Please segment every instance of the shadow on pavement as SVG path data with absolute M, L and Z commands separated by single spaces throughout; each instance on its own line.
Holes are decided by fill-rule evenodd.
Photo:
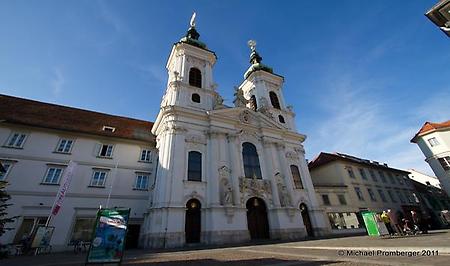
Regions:
M 213 259 L 201 259 L 185 261 L 183 260 L 175 261 L 171 261 L 155 262 L 150 260 L 134 261 L 126 261 L 121 264 L 124 265 L 148 265 L 169 266 L 188 265 L 203 266 L 203 265 L 207 266 L 211 265 L 212 266 L 231 266 L 264 265 L 281 265 L 285 266 L 296 265 L 312 265 L 310 266 L 333 264 L 339 261 L 319 261 L 297 260 L 287 260 L 272 258 L 263 258 L 261 259 L 251 259 L 222 261 Z

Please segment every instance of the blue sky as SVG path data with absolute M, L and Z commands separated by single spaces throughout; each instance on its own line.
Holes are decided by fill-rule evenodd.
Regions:
M 0 0 L 0 93 L 154 121 L 166 83 L 165 64 L 173 44 L 185 34 L 192 11 L 197 11 L 197 27 L 201 38 L 219 57 L 213 73 L 227 104 L 232 102 L 233 86 L 240 84 L 248 64 L 249 49 L 246 44 L 249 39 L 256 39 L 263 62 L 285 77 L 284 93 L 287 103 L 294 106 L 299 131 L 309 136 L 305 144 L 307 158 L 311 159 L 321 151 L 337 151 L 384 162 L 394 167 L 413 168 L 431 173 L 419 149 L 408 141 L 425 121 L 446 121 L 450 115 L 450 52 L 450 40 L 423 15 L 438 0 L 404 1 L 217 1 L 68 1 L 43 1 Z

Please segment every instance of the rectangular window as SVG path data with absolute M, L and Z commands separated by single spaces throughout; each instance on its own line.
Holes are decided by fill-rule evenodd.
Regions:
M 140 159 L 141 162 L 151 162 L 151 150 L 146 149 L 142 149 Z
M 356 214 L 354 213 L 328 213 L 329 220 L 331 225 L 332 229 L 338 230 L 347 229 L 351 229 L 358 228 L 362 227 L 359 222 Z
M 9 138 L 6 144 L 7 147 L 18 148 L 22 148 L 25 140 L 26 138 L 26 134 L 22 133 L 13 133 Z
M 372 201 L 377 201 L 374 193 L 372 189 L 368 188 L 367 189 L 367 190 Z
M 1 163 L 5 172 L 0 172 L 0 181 L 2 181 L 6 180 L 6 178 L 9 173 L 12 166 L 12 162 L 4 161 L 1 162 Z
M 96 169 L 93 173 L 90 184 L 91 187 L 105 187 L 105 183 L 107 175 L 107 171 L 97 170 Z
M 298 167 L 296 165 L 292 165 L 290 166 L 292 177 L 293 177 L 294 185 L 296 189 L 303 189 L 303 187 L 302 183 L 301 178 Z
M 395 198 L 393 193 L 389 190 L 387 190 L 389 196 L 392 202 L 397 202 Z
M 322 198 L 324 205 L 330 206 L 331 205 L 329 197 L 327 194 L 323 194 L 322 197 Z
M 44 178 L 42 182 L 42 184 L 46 184 L 57 185 L 59 184 L 60 178 L 63 172 L 63 168 L 61 167 L 55 167 L 51 166 L 53 167 L 49 167 Z
M 96 221 L 96 218 L 76 218 L 74 227 L 72 232 L 71 241 L 72 243 L 76 241 L 84 241 L 89 242 L 91 239 L 95 221 Z
M 367 180 L 367 178 L 365 170 L 363 168 L 359 168 L 359 171 L 361 175 L 362 179 Z
M 147 190 L 148 188 L 149 179 L 149 175 L 147 174 L 142 174 L 140 173 L 136 175 L 136 180 L 134 189 L 141 190 Z
M 362 193 L 359 187 L 355 187 L 354 189 L 357 196 L 360 201 L 364 201 L 364 198 Z
M 445 156 L 447 157 L 438 158 L 438 160 L 441 165 L 445 171 L 450 170 L 450 156 Z
M 412 193 L 411 195 L 408 191 L 404 191 L 405 196 L 409 203 L 414 203 L 414 197 Z
M 192 151 L 188 153 L 188 180 L 191 181 L 201 181 L 202 177 L 202 155 L 200 152 Z
M 347 204 L 346 200 L 345 195 L 341 194 L 336 195 L 338 196 L 339 203 L 342 205 L 347 205 Z
M 391 172 L 388 172 L 387 174 L 390 181 L 390 183 L 395 184 L 396 183 L 394 177 Z
M 56 151 L 62 153 L 69 153 L 71 150 L 73 142 L 73 140 L 69 139 L 61 139 L 58 144 Z
M 109 144 L 102 144 L 100 149 L 99 152 L 98 156 L 101 157 L 111 158 L 112 156 L 113 149 L 113 145 Z
M 384 190 L 378 189 L 378 192 L 382 201 L 385 202 L 387 202 L 387 199 L 383 191 Z
M 387 181 L 387 180 L 383 172 L 382 171 L 378 171 L 378 173 L 383 183 L 386 183 Z
M 396 191 L 398 197 L 401 203 L 405 203 L 405 200 L 402 193 L 400 192 L 402 191 Z
M 403 177 L 398 175 L 395 175 L 395 177 L 396 177 L 399 184 L 403 185 Z
M 436 146 L 440 144 L 436 138 L 434 137 L 429 139 L 428 140 L 428 141 L 431 147 L 432 147 Z
M 372 170 L 374 169 L 369 169 L 369 171 L 370 175 L 374 182 L 377 182 L 378 180 L 376 176 L 374 171 Z
M 47 220 L 47 217 L 24 217 L 21 225 L 17 231 L 13 242 L 19 244 L 25 235 L 26 236 L 32 236 L 40 225 L 45 225 Z
M 350 177 L 350 178 L 355 179 L 355 176 L 353 170 L 351 166 L 347 166 L 349 167 L 346 167 L 348 173 Z

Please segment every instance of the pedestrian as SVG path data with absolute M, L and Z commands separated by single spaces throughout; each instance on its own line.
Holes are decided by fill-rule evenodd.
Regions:
M 392 228 L 390 219 L 386 211 L 383 211 L 381 215 L 381 218 L 385 225 L 387 230 L 388 230 L 389 235 L 393 236 L 395 234 Z
M 399 217 L 390 209 L 388 209 L 387 213 L 393 226 L 394 231 L 399 235 L 403 235 L 402 230 L 399 223 Z

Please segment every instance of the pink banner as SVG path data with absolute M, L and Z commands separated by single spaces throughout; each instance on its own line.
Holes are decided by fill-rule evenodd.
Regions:
M 56 196 L 55 202 L 52 209 L 52 215 L 55 216 L 57 215 L 63 203 L 64 199 L 69 187 L 71 180 L 72 179 L 75 167 L 77 165 L 75 162 L 71 161 L 70 160 L 69 164 L 65 170 L 62 178 L 62 182 L 60 186 L 59 190 Z

